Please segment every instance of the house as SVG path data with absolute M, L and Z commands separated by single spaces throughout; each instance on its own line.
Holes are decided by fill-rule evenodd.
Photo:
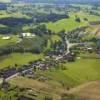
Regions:
M 35 34 L 29 33 L 21 33 L 21 37 L 24 38 L 31 38 L 35 37 Z
M 69 53 L 65 55 L 64 56 L 63 58 L 65 59 L 69 62 L 74 62 L 75 60 L 75 54 L 73 53 Z
M 1 78 L 5 78 L 5 79 L 19 72 L 15 69 L 17 68 L 8 68 L 10 69 L 5 69 L 0 71 L 0 76 Z

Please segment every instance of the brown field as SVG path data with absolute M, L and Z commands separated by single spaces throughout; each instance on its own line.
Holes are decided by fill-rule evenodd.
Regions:
M 100 81 L 94 81 L 92 82 L 86 83 L 77 87 L 70 90 L 70 93 L 74 94 L 73 93 L 78 95 L 86 99 L 83 100 L 100 100 Z
M 35 91 L 38 91 L 44 94 L 48 94 L 52 95 L 54 100 L 60 100 L 60 96 L 62 93 L 66 93 L 68 92 L 64 89 L 60 87 L 54 86 L 56 85 L 51 85 L 44 82 L 39 82 L 41 81 L 26 78 L 22 77 L 19 77 L 18 75 L 18 77 L 11 79 L 9 82 L 13 85 L 17 86 L 21 88 L 30 88 Z
M 100 25 L 91 25 L 87 30 L 90 34 L 96 36 L 100 36 Z
M 39 91 L 43 94 L 47 94 L 50 95 L 48 94 L 52 95 L 54 100 L 61 100 L 60 96 L 62 96 L 60 95 L 64 93 L 76 95 L 78 97 L 82 98 L 82 100 L 100 100 L 100 81 L 93 81 L 86 83 L 83 84 L 73 88 L 69 90 L 64 89 L 64 87 L 58 86 L 51 84 L 45 83 L 47 82 L 43 82 L 36 80 L 30 79 L 22 77 L 21 77 L 17 76 L 19 77 L 14 78 L 9 81 L 10 83 L 17 86 L 21 88 L 31 88 L 32 90 Z

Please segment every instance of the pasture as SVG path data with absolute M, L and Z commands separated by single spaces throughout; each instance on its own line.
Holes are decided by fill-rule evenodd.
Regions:
M 77 87 L 78 85 L 83 84 L 84 87 L 84 83 L 86 83 L 90 81 L 98 80 L 100 79 L 99 75 L 100 77 L 100 70 L 99 66 L 100 64 L 100 60 L 92 59 L 80 59 L 75 62 L 71 63 L 65 63 L 64 65 L 66 66 L 66 70 L 59 69 L 57 70 L 52 69 L 47 71 L 38 71 L 37 70 L 36 75 L 38 75 L 38 77 L 35 81 L 35 79 L 30 79 L 25 77 L 21 77 L 19 76 L 10 80 L 9 82 L 13 85 L 17 86 L 21 88 L 30 88 L 35 91 L 39 91 L 41 96 L 40 98 L 39 96 L 39 100 L 44 100 L 43 97 L 43 95 L 48 95 L 54 97 L 54 100 L 60 100 L 60 96 L 64 93 L 72 93 L 76 95 L 77 96 L 76 92 L 77 93 L 79 93 L 78 96 L 83 96 L 79 94 L 83 93 L 81 94 L 85 93 L 84 94 L 86 93 L 80 88 L 82 86 Z M 39 81 L 40 76 L 41 77 L 44 77 L 48 79 L 48 80 L 43 81 Z M 81 91 L 81 93 L 78 92 Z M 75 100 L 77 100 L 76 98 Z M 74 87 L 76 88 L 73 88 Z
M 28 64 L 28 62 L 32 61 L 37 60 L 43 57 L 43 54 L 39 54 L 25 53 L 12 53 L 12 54 L 1 57 L 0 58 L 0 69 L 10 66 L 13 67 L 16 65 L 14 64 L 18 64 L 18 67 L 22 67 L 20 66 L 24 64 Z
M 99 74 L 100 76 L 100 67 L 99 69 L 100 63 L 100 59 L 82 59 L 78 60 L 76 62 L 70 63 L 65 63 L 64 65 L 66 68 L 66 70 L 51 70 L 43 72 L 40 71 L 37 73 L 43 76 L 50 77 L 52 78 L 51 84 L 52 82 L 56 84 L 61 84 L 59 85 L 64 84 L 66 86 L 70 86 L 72 87 L 80 84 L 83 83 L 94 80 L 98 80 L 100 79 Z
M 74 29 L 82 26 L 86 26 L 90 24 L 87 22 L 92 21 L 96 21 L 100 20 L 100 18 L 98 16 L 87 14 L 89 13 L 85 13 L 81 11 L 82 12 L 76 12 L 78 13 L 71 12 L 70 14 L 70 18 L 59 20 L 60 21 L 46 23 L 47 28 L 50 29 L 55 32 L 58 32 L 64 29 L 67 31 L 70 31 Z M 81 22 L 76 22 L 75 20 L 75 16 L 79 17 L 81 20 Z M 88 20 L 89 21 L 85 21 L 84 18 L 87 18 Z
M 19 39 L 20 38 L 16 35 L 9 36 L 12 38 L 5 40 L 7 39 L 1 39 L 6 36 L 5 35 L 0 35 L 0 47 L 3 46 L 14 44 L 16 44 Z

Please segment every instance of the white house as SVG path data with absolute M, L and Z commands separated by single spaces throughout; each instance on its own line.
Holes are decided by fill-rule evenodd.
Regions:
M 35 36 L 35 34 L 29 33 L 21 33 L 21 35 L 22 37 L 31 38 Z

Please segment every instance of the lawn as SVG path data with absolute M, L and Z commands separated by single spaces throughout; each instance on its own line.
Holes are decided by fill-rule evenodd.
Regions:
M 18 40 L 18 36 L 16 35 L 12 35 L 10 39 L 6 40 L 5 40 L 1 38 L 5 36 L 4 35 L 0 35 L 0 46 L 5 46 L 11 44 L 16 44 Z
M 70 14 L 70 18 L 59 20 L 60 21 L 46 23 L 47 28 L 50 29 L 55 32 L 58 32 L 64 29 L 67 31 L 71 31 L 71 30 L 76 28 L 79 27 L 89 25 L 89 23 L 88 22 L 83 20 L 85 18 L 87 18 L 89 22 L 90 21 L 96 21 L 100 20 L 100 18 L 98 16 L 87 14 L 89 13 L 85 13 L 81 11 L 82 12 L 75 13 L 71 12 Z M 76 23 L 75 18 L 76 14 L 79 18 L 80 16 L 81 22 L 77 22 Z
M 36 54 L 26 53 L 20 54 L 22 53 L 14 53 L 12 54 L 4 57 L 0 57 L 0 69 L 4 68 L 5 67 L 11 66 L 12 67 L 16 64 L 20 65 L 18 66 L 19 68 L 20 66 L 21 65 L 26 64 L 31 61 L 37 60 L 38 59 L 43 58 L 43 54 Z

